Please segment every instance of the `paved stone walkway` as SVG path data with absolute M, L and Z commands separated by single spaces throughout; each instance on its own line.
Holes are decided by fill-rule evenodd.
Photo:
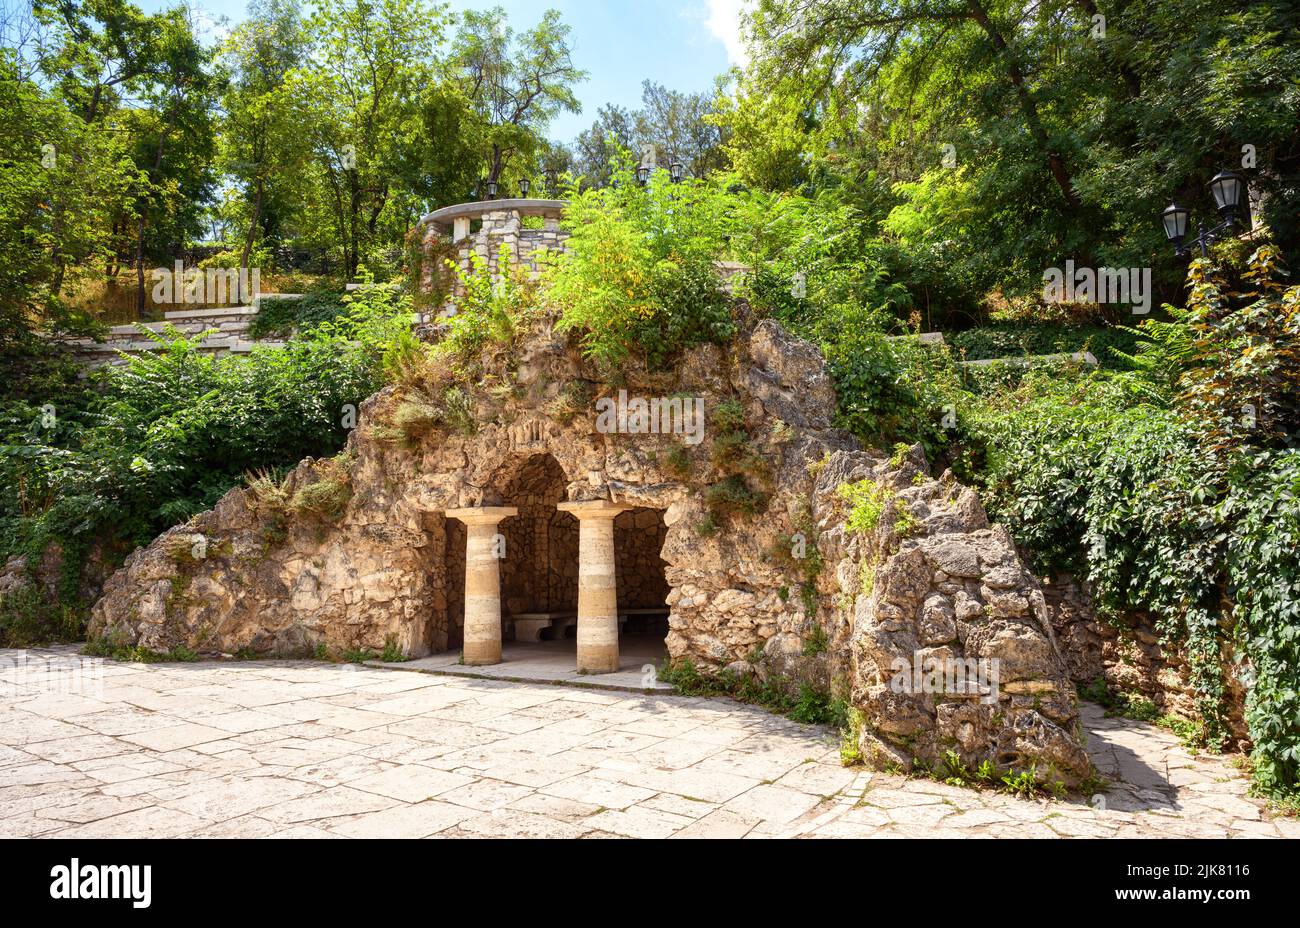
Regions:
M 1119 780 L 1105 796 L 1086 802 L 1028 801 L 839 766 L 835 733 L 794 723 L 730 701 L 630 694 L 302 662 L 205 663 L 145 666 L 82 659 L 71 648 L 28 652 L 0 650 L 0 836 L 115 837 L 139 836 L 416 837 L 430 836 L 642 837 L 825 837 L 1300 836 L 1295 820 L 1269 818 L 1235 770 L 1220 758 L 1190 756 L 1162 730 L 1086 711 L 1086 724 L 1099 767 Z

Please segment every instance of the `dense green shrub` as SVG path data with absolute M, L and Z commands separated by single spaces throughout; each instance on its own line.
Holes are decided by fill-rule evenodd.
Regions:
M 929 322 L 921 317 L 911 319 L 914 303 L 907 287 L 895 278 L 896 253 L 879 239 L 859 209 L 827 190 L 812 198 L 752 191 L 733 194 L 730 199 L 731 232 L 727 247 L 728 255 L 748 267 L 740 294 L 798 334 L 820 344 L 833 344 L 846 335 L 867 329 L 907 331 Z
M 1221 593 L 1221 549 L 1213 505 L 1213 469 L 1194 436 L 1169 410 L 1133 403 L 1127 390 L 1100 377 L 1079 383 L 1036 376 L 1000 400 L 1001 408 L 984 420 L 987 450 L 986 502 L 990 510 L 1037 559 L 1041 568 L 1066 570 L 1089 578 L 1096 588 L 1096 602 L 1104 614 L 1115 615 L 1127 609 L 1147 609 L 1157 617 L 1162 633 L 1187 646 L 1200 708 L 1211 737 L 1223 738 L 1218 622 Z
M 439 359 L 445 359 L 455 368 L 462 371 L 477 364 L 484 348 L 489 344 L 508 346 L 520 330 L 525 329 L 538 308 L 537 286 L 520 264 L 512 265 L 513 257 L 508 245 L 503 243 L 497 257 L 498 275 L 491 274 L 487 261 L 477 254 L 471 254 L 469 271 L 449 262 L 447 268 L 459 283 L 461 293 L 455 300 L 456 313 L 446 321 L 446 332 L 431 353 Z M 501 271 L 506 268 L 512 269 L 507 273 Z
M 728 221 L 729 196 L 721 188 L 694 180 L 675 185 L 659 170 L 645 187 L 638 185 L 626 167 L 616 174 L 614 187 L 572 193 L 563 223 L 569 235 L 563 254 L 553 257 L 547 275 L 548 300 L 560 311 L 558 330 L 578 333 L 586 355 L 612 366 L 631 354 L 642 356 L 653 366 L 661 366 L 677 352 L 707 341 L 721 342 L 735 332 L 715 262 L 723 251 Z
M 298 298 L 279 298 L 263 299 L 259 305 L 259 311 L 249 326 L 248 335 L 253 339 L 285 338 L 296 330 L 309 328 L 321 322 L 332 320 L 346 312 L 347 308 L 343 300 L 344 294 L 327 287 L 314 290 Z
M 1253 756 L 1256 782 L 1270 794 L 1294 794 L 1300 786 L 1300 453 L 1293 450 L 1244 459 L 1218 514 L 1235 527 L 1227 542 L 1227 576 L 1235 600 L 1236 642 L 1253 664 L 1248 676 L 1254 682 L 1247 697 L 1246 720 L 1256 747 Z
M 134 546 L 210 507 L 250 471 L 294 465 L 303 458 L 332 456 L 343 446 L 353 414 L 363 400 L 380 387 L 381 351 L 398 327 L 409 326 L 409 305 L 372 294 L 351 301 L 346 312 L 309 330 L 283 347 L 257 349 L 245 357 L 216 358 L 198 351 L 202 336 L 187 339 L 173 330 L 153 336 L 158 350 L 132 357 L 126 365 L 100 371 L 92 389 L 65 406 L 62 395 L 50 397 L 50 410 L 10 402 L 0 420 L 0 555 L 24 554 L 33 565 L 49 544 L 56 543 L 64 553 L 64 572 L 57 605 L 84 609 L 78 598 L 82 564 L 92 544 Z M 51 633 L 66 636 L 67 621 L 59 612 L 60 631 L 47 623 Z M 45 427 L 46 411 L 53 411 L 53 427 Z
M 1230 294 L 1207 262 L 1194 262 L 1189 307 L 1171 312 L 1174 322 L 1143 324 L 1133 372 L 1061 378 L 1034 371 L 1015 390 L 989 398 L 976 419 L 988 453 L 985 477 L 989 510 L 1048 568 L 1066 568 L 1091 579 L 1103 612 L 1142 609 L 1154 614 L 1164 635 L 1186 649 L 1206 742 L 1219 746 L 1225 739 L 1223 663 L 1231 654 L 1247 663 L 1242 675 L 1252 683 L 1246 713 L 1258 786 L 1276 796 L 1300 791 L 1300 458 L 1295 451 L 1300 410 L 1300 288 L 1285 290 L 1277 282 L 1276 251 L 1262 247 L 1253 258 L 1248 293 Z
M 967 418 L 963 409 L 972 399 L 962 386 L 961 374 L 947 350 L 920 345 L 913 339 L 888 339 L 877 332 L 862 331 L 826 347 L 828 364 L 839 398 L 839 424 L 876 448 L 920 442 L 931 457 L 943 459 L 965 433 Z

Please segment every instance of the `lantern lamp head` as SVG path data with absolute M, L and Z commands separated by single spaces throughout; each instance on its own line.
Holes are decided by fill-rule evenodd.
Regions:
M 1240 175 L 1227 171 L 1221 171 L 1211 180 L 1209 184 L 1219 211 L 1226 221 L 1232 224 L 1240 206 L 1245 186 L 1243 179 Z
M 1190 210 L 1172 203 L 1162 214 L 1162 221 L 1167 239 L 1176 246 L 1180 246 L 1186 236 L 1190 214 Z

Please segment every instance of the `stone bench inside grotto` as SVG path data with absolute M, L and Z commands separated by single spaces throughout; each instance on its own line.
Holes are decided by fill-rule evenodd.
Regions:
M 577 612 L 539 612 L 514 614 L 511 619 L 514 628 L 516 641 L 538 642 L 543 640 L 540 634 L 547 629 L 554 629 L 554 639 L 564 638 L 567 627 L 576 626 L 577 620 Z
M 549 629 L 553 631 L 550 640 L 558 640 L 564 638 L 568 628 L 576 626 L 577 620 L 577 612 L 566 611 L 562 612 L 534 612 L 513 614 L 510 618 L 515 634 L 515 640 L 522 642 L 539 642 L 547 639 L 542 637 L 544 632 Z M 620 634 L 631 619 L 640 619 L 650 622 L 657 620 L 666 620 L 671 610 L 665 607 L 654 607 L 650 608 L 627 608 L 619 610 L 618 619 Z
M 666 632 L 666 623 L 671 611 L 666 607 L 636 608 L 619 609 L 618 618 L 620 634 L 624 632 L 630 619 L 639 620 L 633 623 L 637 630 L 645 631 L 650 626 L 659 621 L 665 625 L 664 635 Z

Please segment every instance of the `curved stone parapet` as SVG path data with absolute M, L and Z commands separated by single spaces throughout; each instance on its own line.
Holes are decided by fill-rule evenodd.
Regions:
M 458 222 L 469 222 L 475 219 L 481 219 L 494 213 L 511 213 L 521 216 L 536 216 L 558 220 L 567 204 L 565 200 L 516 198 L 506 198 L 497 200 L 476 201 L 444 207 L 427 214 L 421 218 L 419 225 L 431 227 L 442 232 L 452 232 Z

